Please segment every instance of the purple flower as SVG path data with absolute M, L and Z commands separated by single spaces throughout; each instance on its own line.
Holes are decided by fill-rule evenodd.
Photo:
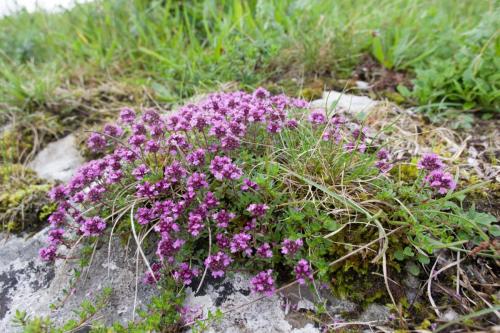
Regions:
M 418 169 L 423 169 L 429 172 L 431 172 L 437 170 L 441 170 L 444 166 L 440 158 L 437 154 L 431 153 L 427 153 L 422 156 L 417 165 Z
M 244 233 L 241 233 L 234 235 L 230 243 L 230 249 L 231 253 L 242 252 L 249 256 L 252 255 L 252 250 L 249 243 L 251 241 L 252 237 L 251 235 Z
M 103 193 L 105 193 L 106 190 L 102 185 L 98 184 L 93 186 L 89 189 L 89 190 L 86 195 L 86 200 L 90 202 L 94 202 L 94 203 L 99 201 L 102 199 Z
M 228 212 L 226 210 L 222 210 L 212 215 L 213 220 L 214 220 L 219 228 L 227 228 L 229 224 L 230 221 L 235 218 L 236 214 Z
M 228 248 L 230 244 L 230 240 L 229 239 L 226 235 L 222 234 L 216 234 L 216 242 L 217 244 L 221 249 Z
M 260 272 L 256 276 L 251 279 L 251 290 L 257 293 L 263 293 L 267 296 L 269 296 L 269 297 L 273 295 L 275 291 L 274 280 L 272 276 L 272 271 L 270 268 L 269 270 Z
M 120 118 L 122 122 L 130 124 L 134 122 L 136 115 L 136 114 L 132 109 L 128 108 L 123 108 L 120 112 Z
M 186 169 L 182 166 L 180 162 L 176 161 L 173 161 L 171 165 L 165 168 L 164 175 L 165 180 L 166 180 L 172 183 L 175 183 L 186 177 L 187 173 Z
M 144 176 L 150 172 L 150 170 L 145 164 L 141 164 L 132 171 L 132 175 L 138 180 L 142 179 Z
M 49 191 L 49 198 L 54 201 L 59 201 L 64 200 L 67 194 L 67 191 L 63 185 L 59 185 L 54 187 Z
M 176 281 L 181 282 L 185 285 L 189 285 L 192 283 L 192 279 L 197 276 L 199 275 L 199 270 L 195 268 L 190 268 L 188 263 L 180 263 L 179 268 L 173 272 L 173 276 Z
M 303 242 L 300 238 L 294 241 L 289 239 L 285 239 L 282 243 L 282 248 L 281 250 L 282 254 L 292 256 L 303 246 Z
M 202 173 L 194 172 L 187 180 L 187 189 L 189 192 L 193 192 L 199 189 L 204 188 L 208 188 L 208 184 L 206 180 L 206 175 Z
M 61 243 L 62 243 L 62 241 L 63 235 L 65 230 L 60 228 L 58 229 L 53 229 L 49 231 L 49 234 L 48 239 L 50 244 L 53 245 L 57 245 Z
M 161 276 L 160 269 L 161 271 L 161 264 L 156 262 L 151 265 L 151 272 L 150 270 L 146 271 L 145 275 L 143 279 L 143 283 L 151 285 L 155 284 L 160 280 Z
M 91 151 L 96 152 L 103 150 L 105 148 L 107 143 L 105 137 L 101 134 L 96 133 L 92 133 L 87 140 L 87 146 Z
M 174 239 L 172 238 L 168 235 L 164 235 L 158 244 L 156 254 L 161 258 L 159 259 L 164 260 L 164 258 L 166 258 L 170 261 L 172 261 L 173 257 L 180 249 L 185 242 L 184 240 L 180 239 Z
M 147 181 L 146 181 L 142 184 L 138 184 L 136 187 L 136 195 L 139 197 L 153 197 L 159 195 L 159 192 L 155 185 Z
M 226 268 L 230 265 L 233 260 L 226 254 L 223 252 L 218 251 L 216 254 L 208 256 L 205 260 L 205 265 L 211 272 L 212 277 L 216 278 L 224 276 Z
M 247 178 L 246 177 L 243 181 L 243 183 L 240 188 L 243 192 L 249 191 L 251 189 L 255 191 L 259 190 L 259 188 L 258 184 L 254 182 Z
M 56 226 L 61 224 L 64 223 L 66 215 L 64 211 L 58 209 L 58 210 L 55 211 L 49 216 L 48 221 L 52 226 Z
M 203 201 L 203 204 L 209 209 L 211 209 L 216 207 L 219 205 L 219 201 L 218 200 L 213 192 L 207 192 Z
M 119 126 L 112 124 L 105 124 L 103 130 L 104 134 L 105 134 L 112 137 L 120 137 L 123 133 L 123 129 Z
M 424 181 L 432 188 L 436 189 L 439 193 L 445 195 L 448 191 L 455 190 L 456 184 L 451 174 L 447 172 L 440 170 L 433 170 L 430 174 L 426 176 Z
M 153 140 L 148 140 L 145 145 L 144 150 L 149 153 L 155 153 L 159 151 L 160 149 L 160 145 L 157 141 Z
M 313 281 L 313 274 L 310 265 L 308 261 L 304 259 L 300 259 L 294 270 L 298 283 L 302 285 L 306 283 L 304 282 L 307 280 Z
M 138 207 L 136 214 L 135 213 L 135 218 L 139 224 L 144 225 L 145 225 L 152 221 L 155 217 L 153 210 L 150 208 L 144 207 L 140 207 L 139 209 Z
M 203 224 L 204 217 L 199 214 L 193 213 L 195 212 L 191 212 L 189 213 L 188 224 L 188 232 L 193 236 L 198 236 L 201 231 L 204 227 L 204 222 Z
M 191 153 L 186 156 L 186 159 L 191 166 L 202 166 L 205 162 L 205 150 L 200 148 Z
M 259 87 L 254 91 L 253 96 L 254 98 L 261 99 L 265 99 L 270 97 L 270 93 L 265 88 Z
M 295 119 L 290 119 L 286 122 L 285 126 L 290 129 L 296 129 L 298 126 L 298 121 Z
M 263 258 L 272 258 L 273 254 L 271 247 L 268 243 L 265 243 L 258 247 L 256 252 L 258 256 L 262 257 Z
M 83 234 L 83 235 L 88 237 L 91 236 L 99 236 L 103 232 L 106 227 L 106 225 L 105 221 L 101 218 L 97 216 L 85 220 L 83 224 L 80 228 L 80 230 Z
M 391 162 L 390 164 L 389 158 L 390 160 L 390 155 L 388 151 L 384 148 L 381 148 L 377 154 L 378 161 L 374 164 L 382 173 L 386 173 L 391 170 L 393 166 Z
M 260 217 L 264 216 L 269 208 L 267 205 L 263 204 L 250 204 L 247 209 L 247 211 L 251 213 L 253 217 Z
M 120 170 L 115 170 L 117 171 L 113 171 L 109 172 L 106 178 L 106 184 L 115 184 L 119 182 L 120 182 L 123 177 L 123 172 Z
M 324 111 L 320 110 L 316 110 L 312 112 L 311 112 L 308 118 L 308 119 L 312 124 L 317 125 L 323 124 L 326 123 L 327 119 L 325 114 Z
M 45 248 L 41 248 L 39 251 L 39 255 L 42 261 L 52 261 L 55 259 L 57 250 L 56 246 L 52 245 L 49 246 Z
M 132 126 L 132 131 L 133 135 L 145 135 L 147 134 L 147 130 L 145 125 L 142 123 L 134 123 Z
M 230 158 L 225 156 L 221 157 L 217 155 L 212 161 L 210 167 L 211 172 L 217 180 L 223 180 L 224 178 L 232 180 L 238 180 L 242 175 L 242 171 L 234 164 Z
M 134 147 L 138 147 L 142 145 L 146 140 L 146 136 L 142 134 L 135 134 L 130 137 L 128 141 L 129 144 Z
M 149 109 L 145 111 L 142 116 L 142 121 L 145 123 L 149 124 L 153 124 L 159 121 L 160 120 L 160 116 L 156 111 L 152 109 Z

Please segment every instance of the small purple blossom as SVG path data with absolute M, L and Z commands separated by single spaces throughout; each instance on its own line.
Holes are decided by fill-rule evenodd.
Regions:
M 242 252 L 248 256 L 252 255 L 252 249 L 250 248 L 250 244 L 249 244 L 252 238 L 253 237 L 249 234 L 243 233 L 239 233 L 235 235 L 234 235 L 230 243 L 230 249 L 231 253 Z
M 271 247 L 269 244 L 270 243 L 265 243 L 258 247 L 256 251 L 257 255 L 263 258 L 272 258 L 273 254 Z
M 313 274 L 310 265 L 308 261 L 304 259 L 300 259 L 294 270 L 298 283 L 302 285 L 306 283 L 304 282 L 307 280 L 313 281 Z
M 196 213 L 191 212 L 189 213 L 188 224 L 188 232 L 193 236 L 198 236 L 203 228 L 204 228 L 204 224 L 203 222 L 204 218 L 200 214 L 196 214 Z
M 287 239 L 286 239 L 282 242 L 282 248 L 281 250 L 282 254 L 290 256 L 294 256 L 303 245 L 303 243 L 302 239 L 293 240 Z
M 437 154 L 431 153 L 427 153 L 422 156 L 417 165 L 418 169 L 423 169 L 429 172 L 431 172 L 437 170 L 441 170 L 444 166 L 440 158 Z
M 199 270 L 196 268 L 190 268 L 188 263 L 180 263 L 178 269 L 173 272 L 173 276 L 175 280 L 187 286 L 191 284 L 194 277 L 197 277 L 199 274 Z
M 59 185 L 54 187 L 49 191 L 49 198 L 54 201 L 59 201 L 64 200 L 67 194 L 67 191 L 63 185 Z
M 130 124 L 135 121 L 136 113 L 130 108 L 123 108 L 120 112 L 120 118 L 122 122 Z
M 57 247 L 53 245 L 50 245 L 50 246 L 43 248 L 42 247 L 39 251 L 39 255 L 42 261 L 53 261 L 56 257 Z
M 57 245 L 61 243 L 62 243 L 63 235 L 65 231 L 64 229 L 59 228 L 57 229 L 53 229 L 49 231 L 49 234 L 48 239 L 50 244 L 53 245 Z
M 174 239 L 170 236 L 168 235 L 164 235 L 158 244 L 158 245 L 156 253 L 161 260 L 163 260 L 166 258 L 170 261 L 172 261 L 174 255 L 178 252 L 185 242 L 184 240 L 180 239 Z
M 216 234 L 216 242 L 218 246 L 222 249 L 228 248 L 230 244 L 230 241 L 228 237 L 224 234 L 218 233 L 220 234 Z
M 204 165 L 205 161 L 205 155 L 206 153 L 204 149 L 200 148 L 191 153 L 186 156 L 186 159 L 191 166 L 200 166 Z
M 216 254 L 208 256 L 205 260 L 205 265 L 211 272 L 212 277 L 216 278 L 221 277 L 223 277 L 227 268 L 231 263 L 233 261 L 228 255 L 223 252 L 218 251 Z
M 270 207 L 264 204 L 250 204 L 247 209 L 248 213 L 249 211 L 253 217 L 260 217 L 264 216 L 269 208 Z
M 91 151 L 96 152 L 101 151 L 106 147 L 107 143 L 105 138 L 102 134 L 96 133 L 92 133 L 87 140 L 87 146 Z
M 272 276 L 272 271 L 270 268 L 269 270 L 260 272 L 256 276 L 251 279 L 251 288 L 253 292 L 259 293 L 263 293 L 267 296 L 271 296 L 275 293 L 274 279 Z
M 208 188 L 208 183 L 206 180 L 206 175 L 202 173 L 196 172 L 194 172 L 187 180 L 187 188 L 188 192 L 193 192 L 199 189 L 204 188 Z
M 141 164 L 132 171 L 132 175 L 138 180 L 142 179 L 146 175 L 150 172 L 150 171 L 149 167 L 144 164 Z
M 143 279 L 143 283 L 151 285 L 155 284 L 160 280 L 161 276 L 161 271 L 160 273 L 161 267 L 162 267 L 160 263 L 156 262 L 151 265 L 151 270 L 146 271 L 146 272 Z
M 426 176 L 424 181 L 432 188 L 436 189 L 439 193 L 444 195 L 449 191 L 454 190 L 456 186 L 456 182 L 453 180 L 453 176 L 449 173 L 441 170 L 433 170 L 430 174 Z
M 224 178 L 232 180 L 238 180 L 242 175 L 241 169 L 236 166 L 229 157 L 223 156 L 216 156 L 212 161 L 210 167 L 210 171 L 214 176 L 218 180 L 223 180 Z
M 91 236 L 100 236 L 106 227 L 106 224 L 104 220 L 98 216 L 94 216 L 94 217 L 85 220 L 83 224 L 80 228 L 80 230 L 83 234 L 83 235 L 88 237 Z
M 215 213 L 212 215 L 212 219 L 216 222 L 217 227 L 222 228 L 226 228 L 229 226 L 229 222 L 233 219 L 234 219 L 236 215 L 234 213 L 228 212 L 225 210 L 219 210 L 221 211 Z
M 243 183 L 240 188 L 243 192 L 249 191 L 252 190 L 256 191 L 260 189 L 259 188 L 258 184 L 254 182 L 247 178 L 246 177 L 243 181 Z
M 325 124 L 327 120 L 326 116 L 323 110 L 316 110 L 312 112 L 311 112 L 308 118 L 308 119 L 312 124 L 316 125 Z
M 105 124 L 103 128 L 103 133 L 109 136 L 114 137 L 119 137 L 123 135 L 123 130 L 120 126 L 113 124 Z

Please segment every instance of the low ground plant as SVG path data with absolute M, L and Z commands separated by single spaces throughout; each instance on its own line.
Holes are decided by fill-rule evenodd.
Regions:
M 41 258 L 46 261 L 74 259 L 66 256 L 67 250 L 81 244 L 95 246 L 117 236 L 136 244 L 137 257 L 145 266 L 144 283 L 155 285 L 163 292 L 144 313 L 145 321 L 129 325 L 154 330 L 167 327 L 177 328 L 194 323 L 180 303 L 171 304 L 168 299 L 179 299 L 188 286 L 198 291 L 208 275 L 218 279 L 239 271 L 251 274 L 251 290 L 258 295 L 272 296 L 284 282 L 312 285 L 322 281 L 337 294 L 365 304 L 376 300 L 393 304 L 400 319 L 394 326 L 405 327 L 403 310 L 404 298 L 391 281 L 401 281 L 406 274 L 424 277 L 440 253 L 460 253 L 464 256 L 497 257 L 492 237 L 500 236 L 494 217 L 464 206 L 465 194 L 474 188 L 456 189 L 455 175 L 457 170 L 449 169 L 439 156 L 431 153 L 402 160 L 395 159 L 389 143 L 379 139 L 379 133 L 324 109 L 310 109 L 306 101 L 281 95 L 272 95 L 262 87 L 251 93 L 239 92 L 212 94 L 196 104 L 187 104 L 175 112 L 166 114 L 150 108 L 139 112 L 130 108 L 121 109 L 119 122 L 105 125 L 102 131 L 90 133 L 88 147 L 104 156 L 85 164 L 67 184 L 54 187 L 50 193 L 51 200 L 59 205 L 50 218 L 49 245 L 39 251 Z M 422 315 L 422 319 L 432 317 L 433 304 Z M 115 330 L 126 329 L 117 324 Z

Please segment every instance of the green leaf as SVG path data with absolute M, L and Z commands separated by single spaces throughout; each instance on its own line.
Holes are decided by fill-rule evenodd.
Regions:
M 424 265 L 428 265 L 430 263 L 430 259 L 429 257 L 424 255 L 420 253 L 417 254 L 417 259 L 420 263 Z
M 420 273 L 420 268 L 415 263 L 411 262 L 406 266 L 406 267 L 409 273 L 415 276 L 418 276 Z

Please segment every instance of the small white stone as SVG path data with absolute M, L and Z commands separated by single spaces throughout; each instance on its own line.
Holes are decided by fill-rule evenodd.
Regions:
M 366 113 L 375 107 L 379 102 L 371 99 L 365 96 L 360 96 L 333 91 L 323 92 L 323 98 L 312 102 L 311 103 L 311 107 L 316 108 L 326 108 L 329 110 L 333 108 L 337 109 L 341 108 L 344 109 L 350 113 Z
M 75 136 L 71 134 L 57 141 L 48 144 L 46 148 L 39 152 L 33 161 L 29 165 L 29 167 L 36 171 L 39 176 L 51 180 L 59 180 L 65 182 L 69 180 L 80 166 L 84 163 L 84 160 L 76 146 Z

